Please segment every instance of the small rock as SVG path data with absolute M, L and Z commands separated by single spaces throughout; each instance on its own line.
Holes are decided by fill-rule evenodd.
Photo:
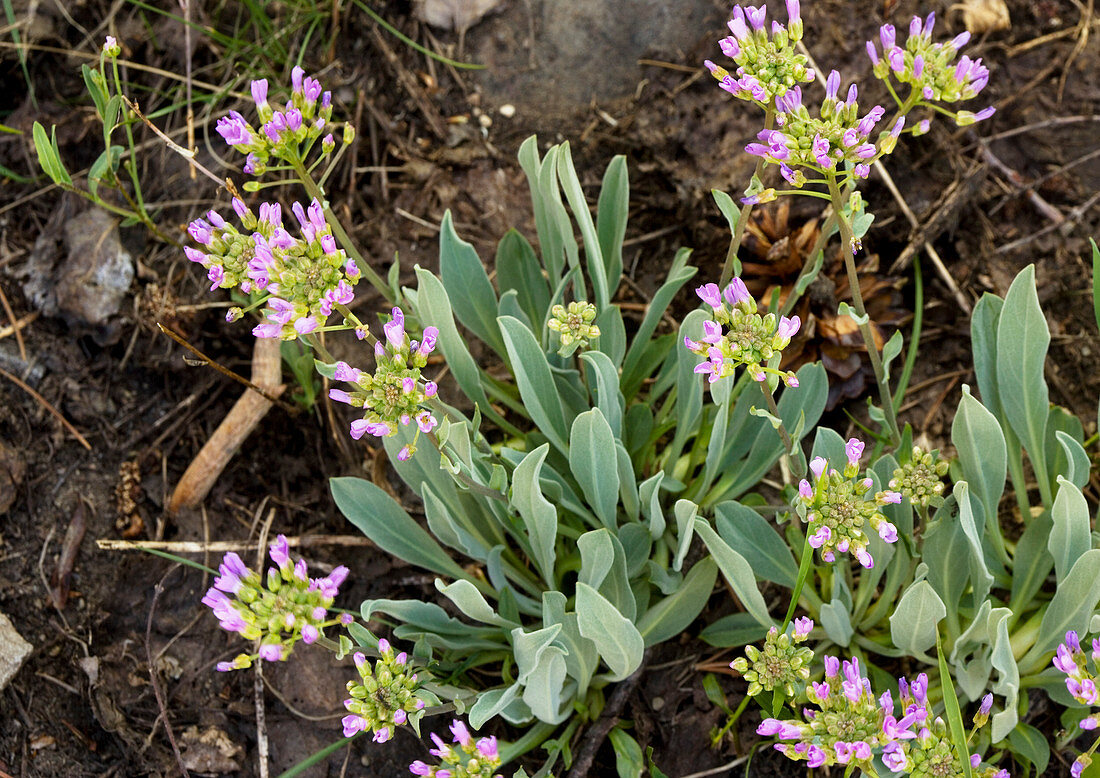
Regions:
M 109 317 L 117 313 L 133 279 L 134 271 L 132 258 L 120 243 L 117 222 L 103 210 L 91 209 L 71 219 L 65 226 L 66 242 L 69 250 L 67 258 L 59 273 L 57 292 L 58 305 L 61 311 L 77 317 L 90 325 L 99 326 L 105 324 Z
M 442 28 L 464 31 L 477 22 L 486 14 L 499 6 L 502 0 L 414 0 L 414 11 L 418 18 L 431 25 Z
M 0 692 L 4 689 L 20 668 L 34 648 L 18 634 L 7 615 L 0 612 Z
M 990 32 L 1011 29 L 1011 22 L 1009 12 L 1004 0 L 965 0 L 952 6 L 952 10 L 957 9 L 961 10 L 964 26 L 971 34 L 978 35 Z
M 232 742 L 228 735 L 218 727 L 209 727 L 201 731 L 197 726 L 191 726 L 183 732 L 181 739 L 183 748 L 183 763 L 188 770 L 208 774 L 221 774 L 240 771 L 240 766 L 235 760 L 244 752 L 241 746 Z

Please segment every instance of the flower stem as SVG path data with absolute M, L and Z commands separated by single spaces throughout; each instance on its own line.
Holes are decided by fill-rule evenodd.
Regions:
M 394 295 L 383 279 L 368 263 L 356 247 L 329 206 L 323 190 L 313 178 L 301 160 L 293 159 L 290 163 L 310 197 L 316 199 L 322 204 L 324 215 L 336 238 L 347 253 L 353 259 L 366 280 L 390 303 L 395 303 Z
M 730 244 L 720 278 L 719 287 L 724 288 L 729 282 L 733 275 L 734 264 L 746 229 L 749 217 L 753 208 L 753 204 L 749 203 L 742 205 L 737 223 L 734 228 Z M 774 123 L 775 113 L 774 108 L 770 107 L 766 109 L 764 125 L 765 129 L 771 129 Z M 754 174 L 755 179 L 760 177 L 767 161 L 761 156 L 757 162 Z
M 843 213 L 843 199 L 835 175 L 829 175 L 827 180 L 840 234 L 847 276 L 855 310 L 861 320 L 858 324 L 862 336 L 872 365 L 879 391 L 880 399 L 888 433 L 896 446 L 901 438 L 892 397 L 885 375 L 882 360 L 867 315 L 859 283 L 858 273 L 854 262 L 852 226 Z
M 780 421 L 777 430 L 783 443 L 787 456 L 792 465 L 792 471 L 796 478 L 801 478 L 805 473 L 801 465 L 801 460 L 794 457 L 795 444 L 781 419 L 777 405 L 766 381 L 757 383 L 766 399 L 771 415 Z
M 800 566 L 794 589 L 792 593 L 788 609 L 780 631 L 780 635 L 785 632 L 792 619 L 810 570 L 812 562 L 813 550 L 809 542 L 809 535 L 807 535 L 803 545 Z

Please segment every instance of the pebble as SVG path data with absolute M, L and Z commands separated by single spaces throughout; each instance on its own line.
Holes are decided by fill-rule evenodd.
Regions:
M 18 671 L 34 648 L 20 636 L 9 619 L 4 613 L 0 612 L 0 692 L 4 689 Z

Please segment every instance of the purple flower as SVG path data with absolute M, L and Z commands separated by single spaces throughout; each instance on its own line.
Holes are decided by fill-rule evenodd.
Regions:
M 272 561 L 281 569 L 287 567 L 289 563 L 289 544 L 287 538 L 281 534 L 269 545 L 269 554 Z
M 802 479 L 799 484 L 798 489 L 800 496 L 807 501 L 812 499 L 813 495 L 813 490 L 810 484 L 806 479 Z
M 254 101 L 259 109 L 267 105 L 268 83 L 267 79 L 260 79 L 251 81 L 251 93 Z
M 880 38 L 884 52 L 885 51 L 894 47 L 896 43 L 896 32 L 894 26 L 890 24 L 885 24 L 880 27 Z
M 857 466 L 865 448 L 865 444 L 861 441 L 855 438 L 850 438 L 845 445 L 845 451 L 849 465 Z
M 877 49 L 873 41 L 866 41 L 866 50 L 873 66 L 877 66 L 881 60 L 879 58 Z
M 831 538 L 832 534 L 831 529 L 827 526 L 823 525 L 819 530 L 812 535 L 810 535 L 808 541 L 810 546 L 814 548 L 820 548 Z
M 383 330 L 386 338 L 389 343 L 396 348 L 400 348 L 405 345 L 404 316 L 400 308 L 394 307 L 392 310 L 392 320 L 383 326 Z
M 284 658 L 284 646 L 281 644 L 265 644 L 260 646 L 258 653 L 262 660 L 271 662 L 280 661 Z
M 724 55 L 732 59 L 736 58 L 740 53 L 740 47 L 733 36 L 728 36 L 719 41 L 719 46 Z
M 714 283 L 709 283 L 696 288 L 696 293 L 702 301 L 706 303 L 716 310 L 722 307 L 722 297 L 718 285 Z
M 291 79 L 292 77 L 292 88 L 294 93 L 301 93 L 302 91 L 304 73 L 304 69 L 299 66 L 295 66 L 292 70 Z
M 219 567 L 220 577 L 214 578 L 214 586 L 221 591 L 233 594 L 237 593 L 241 588 L 243 579 L 249 576 L 251 572 L 235 552 L 228 552 Z
M 884 491 L 882 494 L 882 502 L 889 504 L 900 504 L 902 497 L 901 492 L 891 491 Z
M 229 115 L 220 119 L 216 125 L 216 131 L 222 136 L 226 143 L 232 146 L 248 144 L 252 142 L 252 131 L 247 122 L 238 111 L 230 111 Z
M 458 720 L 453 720 L 450 726 L 450 729 L 454 737 L 455 742 L 465 747 L 471 743 L 472 738 L 467 728 L 464 723 Z
M 732 306 L 743 304 L 751 304 L 753 299 L 742 279 L 738 278 L 734 278 L 726 288 L 724 292 L 725 300 Z
M 893 772 L 898 772 L 904 769 L 906 762 L 906 758 L 901 744 L 895 741 L 888 744 L 882 754 L 882 759 L 885 766 Z
M 349 715 L 342 718 L 344 736 L 349 738 L 361 731 L 364 731 L 369 726 L 366 720 L 356 715 Z
M 754 29 L 758 31 L 763 29 L 766 19 L 766 14 L 767 10 L 765 4 L 758 7 L 748 6 L 744 8 L 747 19 Z
M 210 245 L 213 239 L 213 231 L 210 225 L 204 220 L 200 218 L 195 220 L 189 224 L 188 231 L 192 238 L 197 242 L 203 245 Z
M 790 318 L 784 316 L 780 318 L 776 335 L 783 340 L 787 340 L 794 336 L 799 330 L 801 322 L 798 315 Z
M 799 0 L 786 0 L 786 6 L 789 22 L 793 22 L 800 19 L 800 4 Z
M 807 617 L 803 617 L 794 620 L 794 636 L 804 638 L 810 633 L 814 626 L 814 622 Z
M 191 261 L 197 263 L 204 264 L 208 257 L 203 253 L 189 246 L 185 246 L 184 249 L 185 256 Z
M 955 37 L 949 44 L 953 48 L 957 51 L 969 42 L 971 35 L 970 31 L 964 31 Z
M 820 747 L 816 745 L 810 745 L 807 753 L 808 759 L 807 766 L 811 768 L 815 768 L 825 764 L 827 757 L 827 753 Z
M 413 775 L 422 776 L 428 776 L 432 775 L 432 767 L 422 761 L 418 760 L 409 765 L 409 770 Z
M 422 433 L 429 433 L 437 425 L 437 421 L 430 411 L 424 410 L 416 415 L 416 422 L 418 427 Z
M 334 374 L 335 380 L 352 383 L 358 383 L 362 376 L 362 371 L 356 368 L 352 368 L 348 363 L 341 361 L 336 363 Z
M 885 521 L 879 526 L 878 534 L 883 541 L 889 543 L 893 543 L 897 541 L 898 537 L 896 528 L 892 523 Z
M 1072 778 L 1080 778 L 1087 764 L 1083 760 L 1085 755 L 1081 755 L 1072 763 L 1070 774 Z
M 830 73 L 827 79 L 825 88 L 827 100 L 834 100 L 837 98 L 837 94 L 840 84 L 840 75 L 838 71 L 834 69 Z
M 827 466 L 827 460 L 823 457 L 818 456 L 811 461 L 809 466 L 811 471 L 813 472 L 816 478 L 820 479 L 824 473 Z

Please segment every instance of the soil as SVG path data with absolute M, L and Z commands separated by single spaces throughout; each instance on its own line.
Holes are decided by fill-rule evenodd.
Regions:
M 213 673 L 238 647 L 198 602 L 209 580 L 203 572 L 141 553 L 100 549 L 98 540 L 240 541 L 254 555 L 260 535 L 339 536 L 302 549 L 313 570 L 348 564 L 353 573 L 339 601 L 350 608 L 366 597 L 432 596 L 431 579 L 361 543 L 333 506 L 326 483 L 337 474 L 387 475 L 383 453 L 348 440 L 340 411 L 292 414 L 277 406 L 228 465 L 199 509 L 168 517 L 164 506 L 181 473 L 242 392 L 239 385 L 200 363 L 155 327 L 160 321 L 227 369 L 247 375 L 253 340 L 243 325 L 230 326 L 181 252 L 138 227 L 122 228 L 118 245 L 103 241 L 72 252 L 73 240 L 90 229 L 113 235 L 80 199 L 47 186 L 34 163 L 31 124 L 56 124 L 60 153 L 74 172 L 91 166 L 100 143 L 78 68 L 106 33 L 118 36 L 128 60 L 154 68 L 123 71 L 147 113 L 171 133 L 186 126 L 174 79 L 190 56 L 196 79 L 240 90 L 243 63 L 197 31 L 188 44 L 177 21 L 133 3 L 16 4 L 33 98 L 7 32 L 0 62 L 0 122 L 23 134 L 0 134 L 0 279 L 4 312 L 0 359 L 0 605 L 34 653 L 0 696 L 0 777 L 179 775 L 175 747 L 193 774 L 275 775 L 340 737 L 338 702 L 350 667 L 311 659 L 306 649 L 269 671 L 258 695 L 250 673 Z M 420 25 L 407 1 L 391 0 L 370 6 L 413 40 L 448 56 L 489 64 L 481 73 L 447 67 L 415 54 L 349 4 L 326 24 L 336 43 L 309 47 L 303 57 L 359 125 L 359 139 L 329 184 L 332 198 L 379 270 L 398 256 L 402 281 L 411 282 L 414 265 L 435 265 L 436 229 L 445 208 L 486 259 L 510 226 L 534 234 L 526 188 L 514 151 L 531 132 L 545 144 L 568 139 L 590 194 L 613 154 L 627 154 L 631 178 L 631 218 L 627 241 L 628 299 L 642 302 L 656 289 L 677 247 L 690 245 L 701 278 L 717 276 L 729 235 L 708 191 L 742 187 L 752 166 L 741 147 L 755 134 L 760 117 L 719 90 L 699 65 L 716 55 L 729 5 L 716 1 L 653 2 L 513 0 L 461 34 Z M 1081 416 L 1092 434 L 1100 385 L 1100 346 L 1091 302 L 1087 236 L 1098 234 L 1100 50 L 1092 0 L 1009 0 L 1011 28 L 976 36 L 976 50 L 994 74 L 985 95 L 999 110 L 990 121 L 960 132 L 938 123 L 929 135 L 902 143 L 888 167 L 923 229 L 914 247 L 930 241 L 967 304 L 989 291 L 1002 295 L 1020 268 L 1035 262 L 1040 296 L 1053 334 L 1047 374 L 1053 400 Z M 687 638 L 657 653 L 622 714 L 668 776 L 741 774 L 731 763 L 755 741 L 749 716 L 738 736 L 712 750 L 706 733 L 723 722 L 702 691 L 699 663 L 728 662 L 731 656 Z M 924 330 L 903 416 L 932 447 L 945 445 L 962 384 L 971 383 L 967 313 L 923 253 Z M 959 10 L 945 2 L 818 0 L 802 3 L 811 50 L 823 65 L 862 78 L 870 68 L 862 47 L 880 24 L 935 10 L 953 34 L 963 29 Z M 186 222 L 226 196 L 140 128 L 140 176 L 161 229 L 179 241 Z M 880 178 L 872 177 L 864 193 L 878 217 L 864 244 L 903 322 L 914 305 L 913 271 L 888 267 L 917 237 Z M 361 738 L 301 774 L 309 776 L 398 776 L 427 747 L 406 730 L 384 747 Z M 108 278 L 123 290 L 109 313 L 59 293 L 65 279 L 119 261 L 125 251 L 136 261 L 134 279 Z M 198 159 L 224 176 L 226 156 L 204 103 L 196 118 Z M 231 2 L 191 9 L 197 22 L 228 32 L 247 5 Z M 752 759 L 750 775 L 796 775 L 792 765 L 765 750 Z M 828 422 L 843 432 L 866 405 L 858 398 L 841 403 Z M 722 675 L 723 689 L 736 704 L 743 682 Z M 591 774 L 614 775 L 606 746 Z M 289 29 L 282 41 L 293 52 L 306 31 Z M 796 227 L 811 213 L 798 204 L 788 216 Z M 361 294 L 361 311 L 377 309 L 379 299 Z M 269 773 L 257 768 L 263 748 L 271 755 Z M 863 95 L 884 100 L 873 81 Z M 101 227 L 71 228 L 82 217 Z

